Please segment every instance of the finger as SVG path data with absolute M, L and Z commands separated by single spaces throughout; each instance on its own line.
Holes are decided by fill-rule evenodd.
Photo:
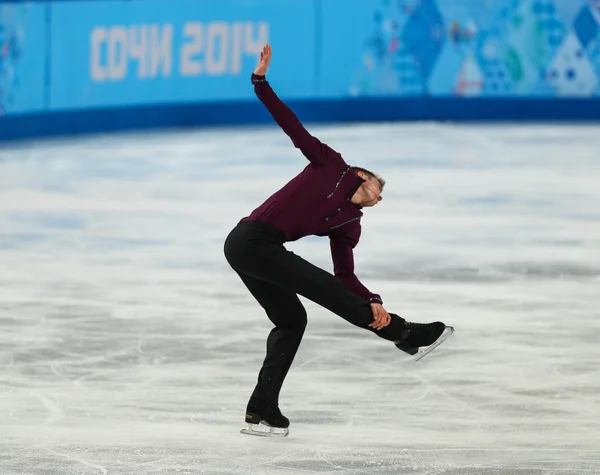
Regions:
M 384 318 L 383 315 L 380 314 L 377 319 L 374 323 L 373 326 L 378 330 L 382 328 L 383 318 Z
M 381 329 L 385 327 L 386 325 L 387 312 L 385 310 L 381 310 L 379 316 L 380 314 L 379 323 L 379 329 Z
M 391 318 L 388 313 L 388 315 L 386 315 L 384 319 L 382 324 L 382 328 L 383 328 L 389 325 L 391 321 Z
M 379 312 L 379 310 L 378 306 L 374 305 L 370 305 L 372 306 L 370 307 L 372 311 L 374 318 L 376 318 Z
M 387 312 L 384 310 L 380 308 L 380 310 L 378 314 L 378 325 L 380 329 L 383 328 Z
M 368 326 L 372 327 L 376 327 L 378 318 L 379 318 L 378 309 L 378 307 L 372 307 L 374 322 L 373 322 Z
M 385 327 L 390 323 L 391 319 L 389 313 L 385 312 L 383 312 L 380 319 L 379 328 L 378 327 L 379 330 Z

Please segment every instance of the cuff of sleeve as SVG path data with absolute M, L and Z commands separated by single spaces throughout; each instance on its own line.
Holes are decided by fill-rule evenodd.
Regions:
M 252 84 L 267 82 L 266 79 L 267 78 L 263 75 L 257 75 L 253 73 L 252 72 L 251 80 Z
M 373 294 L 369 299 L 369 303 L 377 303 L 382 305 L 383 303 L 383 302 L 380 296 L 376 294 Z

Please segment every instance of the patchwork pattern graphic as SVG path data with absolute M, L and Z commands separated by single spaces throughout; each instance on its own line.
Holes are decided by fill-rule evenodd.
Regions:
M 511 96 L 574 97 L 598 96 L 600 88 L 600 0 L 380 0 L 374 3 L 374 17 L 380 26 L 389 23 L 393 17 L 394 29 L 375 28 L 375 34 L 364 43 L 365 47 L 363 64 L 356 67 L 363 72 L 368 65 L 370 75 L 362 75 L 362 84 L 353 84 L 350 89 L 363 95 L 389 93 L 405 95 L 506 97 Z
M 15 98 L 15 91 L 19 89 L 21 80 L 19 72 L 19 63 L 22 57 L 23 49 L 23 44 L 25 40 L 25 27 L 27 11 L 27 4 L 0 4 L 0 116 L 5 114 L 6 108 L 11 106 Z
M 443 20 L 434 0 L 421 0 L 421 2 L 415 10 L 411 13 L 399 39 L 405 51 L 416 59 L 420 75 L 423 80 L 427 80 L 440 53 L 444 29 Z

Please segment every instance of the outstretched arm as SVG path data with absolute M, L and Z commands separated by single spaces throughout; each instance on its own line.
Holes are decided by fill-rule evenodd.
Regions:
M 359 280 L 354 272 L 354 261 L 353 250 L 356 246 L 359 240 L 361 231 L 360 224 L 355 223 L 348 229 L 342 232 L 341 230 L 330 235 L 330 243 L 331 251 L 334 267 L 334 274 L 354 293 L 360 296 L 369 302 L 373 313 L 374 321 L 369 326 L 378 330 L 390 324 L 391 319 L 389 314 L 383 307 L 381 297 L 377 294 L 370 292 Z
M 361 231 L 353 229 L 352 233 L 348 234 L 340 232 L 330 235 L 330 246 L 334 270 L 334 275 L 340 279 L 347 287 L 355 293 L 371 303 L 377 303 L 382 304 L 382 300 L 379 295 L 371 292 L 361 283 L 355 274 L 353 249 L 358 244 L 358 236 L 355 235 Z
M 263 49 L 260 61 L 253 74 L 251 79 L 257 96 L 266 107 L 276 122 L 281 128 L 291 139 L 295 147 L 299 149 L 308 160 L 315 165 L 319 165 L 325 163 L 331 153 L 336 153 L 326 145 L 322 143 L 308 132 L 291 109 L 284 104 L 275 93 L 266 79 L 265 75 L 269 66 L 272 54 L 271 47 L 267 44 Z

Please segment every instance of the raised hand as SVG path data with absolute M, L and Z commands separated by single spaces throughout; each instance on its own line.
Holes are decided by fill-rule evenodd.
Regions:
M 267 70 L 270 64 L 272 53 L 271 46 L 268 44 L 266 44 L 263 49 L 260 56 L 260 60 L 257 66 L 254 71 L 254 74 L 262 76 L 266 75 Z

